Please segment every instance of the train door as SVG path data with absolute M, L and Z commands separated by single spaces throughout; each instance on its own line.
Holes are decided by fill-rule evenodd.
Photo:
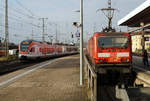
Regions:
M 40 52 L 39 49 L 41 49 L 37 46 L 35 46 L 35 53 L 37 57 L 40 56 Z
M 30 55 L 33 57 L 35 57 L 36 53 L 35 55 L 35 47 L 31 47 L 30 51 Z

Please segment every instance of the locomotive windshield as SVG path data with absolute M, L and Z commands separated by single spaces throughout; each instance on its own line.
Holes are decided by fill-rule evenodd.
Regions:
M 29 46 L 31 43 L 30 41 L 25 41 L 21 42 L 21 47 L 20 45 L 21 51 L 25 51 L 24 52 L 28 50 Z
M 126 47 L 124 48 L 128 47 L 128 37 L 99 37 L 98 40 L 98 46 L 101 48 L 106 48 L 119 47 Z

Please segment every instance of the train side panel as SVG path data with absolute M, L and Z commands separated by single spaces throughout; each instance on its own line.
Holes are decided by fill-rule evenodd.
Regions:
M 53 57 L 67 55 L 75 53 L 76 53 L 78 52 L 74 52 L 79 50 L 77 48 L 79 47 L 68 45 L 56 45 L 48 44 L 45 42 L 43 42 L 45 43 L 36 41 L 30 40 L 24 40 L 26 41 L 22 41 L 19 45 L 19 59 L 23 60 L 30 59 L 44 58 Z

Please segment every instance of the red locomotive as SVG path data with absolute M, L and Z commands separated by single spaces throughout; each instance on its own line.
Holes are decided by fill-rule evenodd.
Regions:
M 102 73 L 107 73 L 109 71 L 116 71 L 120 73 L 130 73 L 131 71 L 132 58 L 131 51 L 132 53 L 131 42 L 131 37 L 129 33 L 115 32 L 96 32 L 90 39 L 88 42 L 87 47 L 87 56 L 91 62 L 94 66 L 96 71 Z
M 45 42 L 41 42 L 32 40 L 24 40 L 26 41 L 22 41 L 19 45 L 19 59 L 24 60 L 31 59 L 35 59 L 39 58 L 38 59 L 42 58 L 53 57 L 66 55 L 78 53 L 78 48 L 77 46 L 65 45 L 60 44 L 62 45 L 55 44 L 51 45 L 53 44 L 49 44 Z

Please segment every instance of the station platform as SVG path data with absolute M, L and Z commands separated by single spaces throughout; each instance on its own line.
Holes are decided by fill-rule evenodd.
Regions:
M 80 72 L 79 63 L 79 55 L 74 55 L 70 56 L 64 57 L 57 59 L 56 59 L 51 63 L 50 64 L 38 69 L 35 71 L 17 80 L 13 83 L 12 83 L 7 86 L 0 88 L 0 101 L 88 101 L 87 92 L 85 87 L 81 87 L 79 84 L 80 77 L 79 76 Z
M 142 70 L 149 71 L 150 71 L 150 66 L 149 67 L 145 67 L 143 63 L 142 57 L 137 56 L 133 56 L 133 67 L 136 66 L 142 69 Z M 150 57 L 148 60 L 149 64 L 150 65 Z

